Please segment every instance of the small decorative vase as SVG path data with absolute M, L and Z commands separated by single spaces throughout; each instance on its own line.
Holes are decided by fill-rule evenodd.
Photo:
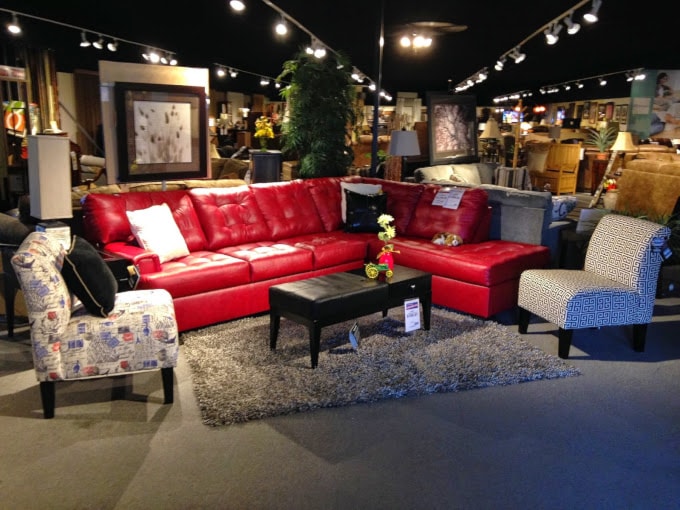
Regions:
M 267 150 L 267 138 L 265 137 L 261 137 L 259 138 L 260 142 L 260 149 L 262 152 L 266 152 Z
M 387 264 L 388 268 L 391 270 L 395 269 L 394 268 L 394 263 L 393 254 L 390 252 L 382 252 L 378 260 L 379 264 Z
M 603 201 L 605 209 L 613 210 L 615 209 L 618 197 L 618 190 L 613 189 L 606 191 L 603 197 Z

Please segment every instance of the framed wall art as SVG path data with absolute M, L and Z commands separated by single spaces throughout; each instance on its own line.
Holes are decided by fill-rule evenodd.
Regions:
M 584 120 L 588 120 L 590 115 L 590 101 L 586 101 L 583 103 L 582 110 L 582 117 Z
M 427 93 L 427 108 L 429 123 L 429 156 L 431 165 L 449 163 L 462 163 L 476 161 L 478 156 L 477 143 L 476 108 L 475 96 L 461 96 L 442 93 Z
M 119 177 L 120 182 L 198 178 L 207 178 L 207 119 L 205 90 L 201 87 L 139 83 L 115 82 L 114 87 L 117 122 Z
M 628 105 L 626 104 L 622 104 L 624 105 L 620 105 L 619 122 L 619 124 L 627 124 L 628 118 Z

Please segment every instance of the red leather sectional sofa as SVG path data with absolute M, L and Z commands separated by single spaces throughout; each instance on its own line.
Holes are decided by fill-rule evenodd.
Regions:
M 277 284 L 361 267 L 376 256 L 382 244 L 375 233 L 349 233 L 344 231 L 341 216 L 341 181 L 380 183 L 387 194 L 387 212 L 394 217 L 398 236 L 394 239 L 396 264 L 425 270 L 433 274 L 433 303 L 485 318 L 516 305 L 519 275 L 527 268 L 548 267 L 550 255 L 548 247 L 524 243 L 488 239 L 491 214 L 484 189 L 466 189 L 459 208 L 454 210 L 431 205 L 438 185 L 405 183 L 358 177 L 309 179 L 223 188 L 120 193 L 116 195 L 90 193 L 83 203 L 83 231 L 85 237 L 99 248 L 127 258 L 136 264 L 141 274 L 138 289 L 165 288 L 173 295 L 180 331 L 268 311 L 268 287 Z M 168 204 L 190 251 L 187 256 L 160 264 L 158 256 L 139 247 L 130 229 L 126 212 L 164 203 Z M 446 231 L 459 234 L 465 242 L 462 246 L 450 247 L 432 244 L 433 234 Z

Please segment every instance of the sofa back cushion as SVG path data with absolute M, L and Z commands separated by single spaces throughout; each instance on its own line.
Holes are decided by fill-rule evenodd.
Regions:
M 333 177 L 316 178 L 307 179 L 303 181 L 309 192 L 315 205 L 324 229 L 327 232 L 338 230 L 342 228 L 341 205 L 341 190 L 340 183 L 343 178 Z
M 383 193 L 387 194 L 387 212 L 394 217 L 394 225 L 398 234 L 404 234 L 411 219 L 414 211 L 424 189 L 424 185 L 411 183 L 393 181 L 371 178 L 363 178 L 361 182 L 370 183 L 377 183 L 381 184 Z
M 270 240 L 278 240 L 308 234 L 323 232 L 324 228 L 311 195 L 308 189 L 302 180 L 254 184 L 250 186 L 255 198 L 256 202 L 263 215 L 270 232 Z
M 448 209 L 438 205 L 431 205 L 441 187 L 436 185 L 427 185 L 420 195 L 418 203 L 406 230 L 406 235 L 431 239 L 436 233 L 447 232 L 459 235 L 465 243 L 476 242 L 484 237 L 483 232 L 477 232 L 481 228 L 488 228 L 488 197 L 484 190 L 477 188 L 464 188 L 464 193 L 457 209 Z
M 133 242 L 134 238 L 126 212 L 142 209 L 146 209 L 152 206 L 167 203 L 190 251 L 196 251 L 205 249 L 206 239 L 187 191 L 183 190 L 171 191 L 133 192 L 110 195 L 106 194 L 90 193 L 83 202 L 83 221 L 84 237 L 93 244 L 101 246 L 113 242 Z
M 253 192 L 249 186 L 240 186 L 228 188 L 212 188 L 194 189 L 189 192 L 201 225 L 203 225 L 208 250 L 214 250 L 246 243 L 257 242 L 270 239 L 269 229 L 255 199 Z

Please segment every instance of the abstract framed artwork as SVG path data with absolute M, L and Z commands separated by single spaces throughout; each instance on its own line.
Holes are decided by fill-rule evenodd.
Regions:
M 117 122 L 119 177 L 120 182 L 198 178 L 207 178 L 207 119 L 205 90 L 201 87 L 139 83 L 115 82 L 114 87 Z
M 460 96 L 441 93 L 427 93 L 427 105 L 429 124 L 429 156 L 431 165 L 447 163 L 462 163 L 476 161 L 478 156 L 477 143 L 476 108 L 475 96 Z

